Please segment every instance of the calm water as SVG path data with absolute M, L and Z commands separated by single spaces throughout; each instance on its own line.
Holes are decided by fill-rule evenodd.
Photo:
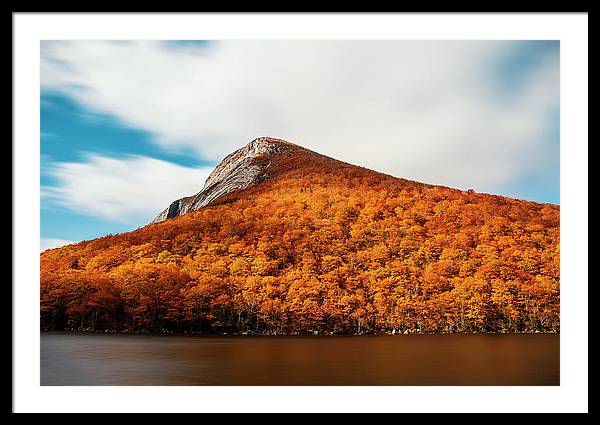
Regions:
M 296 337 L 154 336 L 49 334 L 41 335 L 41 385 L 559 385 L 559 334 L 511 335 L 412 335 Z

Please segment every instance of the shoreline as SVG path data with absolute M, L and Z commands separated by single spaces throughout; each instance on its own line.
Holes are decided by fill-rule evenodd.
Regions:
M 240 333 L 210 332 L 144 332 L 140 331 L 134 332 L 110 330 L 104 331 L 61 330 L 40 330 L 40 335 L 47 334 L 82 335 L 111 335 L 134 336 L 178 336 L 201 337 L 216 337 L 220 336 L 235 337 L 321 337 L 344 336 L 394 336 L 417 335 L 559 335 L 560 331 L 510 332 L 406 332 L 408 333 L 400 332 L 395 333 L 389 332 L 355 333 L 250 333 L 246 332 Z

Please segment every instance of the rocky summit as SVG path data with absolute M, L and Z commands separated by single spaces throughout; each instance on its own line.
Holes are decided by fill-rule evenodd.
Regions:
M 274 166 L 275 157 L 282 154 L 289 154 L 296 150 L 306 150 L 301 147 L 280 139 L 268 137 L 255 138 L 245 146 L 226 156 L 208 177 L 202 190 L 195 195 L 178 199 L 173 202 L 150 223 L 157 223 L 201 208 L 221 197 L 235 191 L 244 189 L 257 184 L 271 177 L 271 170 Z

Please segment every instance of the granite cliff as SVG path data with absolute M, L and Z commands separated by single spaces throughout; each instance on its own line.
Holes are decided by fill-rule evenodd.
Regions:
M 155 223 L 179 216 L 206 206 L 224 195 L 253 186 L 271 177 L 275 171 L 278 157 L 292 154 L 299 151 L 310 152 L 306 149 L 283 140 L 269 137 L 260 137 L 253 140 L 243 147 L 235 151 L 224 158 L 208 177 L 202 190 L 193 196 L 185 197 L 174 201 L 150 223 Z

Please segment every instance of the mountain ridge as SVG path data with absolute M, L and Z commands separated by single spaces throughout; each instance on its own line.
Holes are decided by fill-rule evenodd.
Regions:
M 152 220 L 150 224 L 156 223 L 188 213 L 204 207 L 231 193 L 246 189 L 267 180 L 278 172 L 277 161 L 281 155 L 294 155 L 302 154 L 335 162 L 348 165 L 393 178 L 406 181 L 408 180 L 383 173 L 326 156 L 285 140 L 266 136 L 262 136 L 251 140 L 248 144 L 238 149 L 224 157 L 207 178 L 202 189 L 198 193 L 175 200 Z M 430 187 L 441 187 L 460 191 L 465 194 L 477 193 L 473 189 L 465 190 L 453 188 L 441 185 L 419 182 L 413 182 Z M 538 204 L 548 204 L 534 201 L 512 198 L 506 198 L 526 202 L 530 202 Z M 485 195 L 506 197 L 500 195 L 484 194 Z

